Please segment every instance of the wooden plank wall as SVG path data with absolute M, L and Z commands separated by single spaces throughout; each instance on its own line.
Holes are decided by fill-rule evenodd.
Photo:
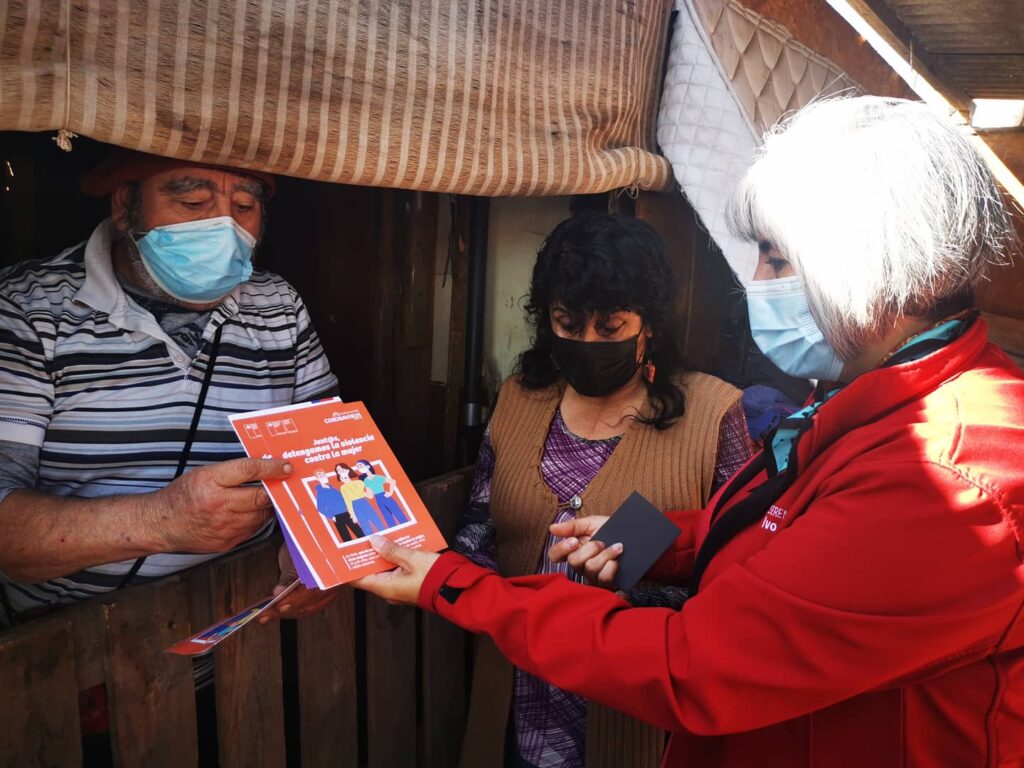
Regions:
M 68 623 L 56 619 L 37 628 L 18 630 L 0 638 L 0 691 L 4 692 L 4 704 L 0 709 L 0 764 L 6 768 L 21 768 L 25 766 L 80 766 L 82 761 L 81 742 L 79 730 L 78 701 L 72 650 L 72 638 Z
M 213 653 L 216 685 L 217 730 L 220 764 L 271 768 L 285 764 L 284 717 L 282 690 L 282 670 L 279 625 L 250 625 L 233 639 L 216 647 Z M 229 617 L 270 593 L 277 580 L 277 564 L 276 547 L 263 547 L 244 558 L 229 559 L 210 566 L 210 591 L 215 617 Z
M 207 756 L 202 762 L 226 767 L 273 766 L 357 768 L 364 753 L 370 766 L 439 768 L 457 763 L 466 711 L 467 636 L 433 617 L 420 617 L 415 609 L 394 607 L 372 597 L 366 599 L 366 625 L 359 623 L 353 591 L 345 588 L 326 612 L 297 622 L 295 657 L 282 660 L 281 624 L 251 624 L 214 650 L 218 756 Z M 0 710 L 0 767 L 83 766 L 78 693 L 101 683 L 106 686 L 111 722 L 110 740 L 114 766 L 191 766 L 200 761 L 196 701 L 191 660 L 163 652 L 167 646 L 220 617 L 230 615 L 268 594 L 277 579 L 276 544 L 267 543 L 153 584 L 136 587 L 35 620 L 0 636 L 0 688 L 6 700 Z M 467 497 L 472 473 L 467 468 L 416 486 L 445 536 L 451 538 Z M 298 711 L 298 743 L 289 743 L 285 728 L 285 708 Z M 289 692 L 281 678 L 285 663 L 297 670 L 297 692 Z M 360 666 L 366 670 L 366 695 L 362 697 L 356 683 Z M 368 723 L 364 733 L 357 726 L 362 718 Z
M 411 479 L 418 480 L 440 474 L 457 467 L 455 449 L 465 330 L 467 198 L 399 190 L 373 189 L 281 178 L 270 207 L 266 234 L 259 263 L 290 281 L 302 297 L 340 384 L 343 399 L 365 402 Z M 439 229 L 447 231 L 450 218 L 455 217 L 456 245 L 447 382 L 431 382 L 431 363 L 434 309 L 434 281 Z
M 662 237 L 676 283 L 677 298 L 675 314 L 683 352 L 687 360 L 698 370 L 712 372 L 717 369 L 730 341 L 726 333 L 729 324 L 732 302 L 742 299 L 742 293 L 728 264 L 699 221 L 695 212 L 683 196 L 677 193 L 640 192 L 636 197 L 614 192 L 604 196 L 581 196 L 574 199 L 574 209 L 588 208 L 635 216 L 649 223 Z
M 373 376 L 369 404 L 375 419 L 410 478 L 423 478 L 443 469 L 434 462 L 443 441 L 443 434 L 438 434 L 430 408 L 430 383 L 433 319 L 433 283 L 440 195 L 392 190 L 376 190 L 375 195 L 374 241 L 377 245 L 378 289 L 374 292 L 372 310 L 374 346 L 371 367 Z
M 422 671 L 422 697 L 421 701 L 423 749 L 421 763 L 422 768 L 447 768 L 458 765 L 468 701 L 466 657 L 469 652 L 468 635 L 451 624 L 434 615 L 420 614 L 420 627 Z M 465 505 L 460 500 L 468 496 L 471 473 L 459 472 L 440 478 L 423 490 L 422 497 L 443 534 L 450 542 L 457 529 Z
M 352 590 L 344 590 L 325 612 L 298 622 L 297 661 L 299 692 L 298 710 L 300 725 L 301 766 L 333 766 L 337 768 L 356 768 L 358 761 L 358 706 L 356 685 L 357 675 L 355 599 Z
M 118 765 L 130 766 L 139 765 L 172 768 L 197 762 L 196 713 L 191 661 L 187 658 L 166 653 L 164 649 L 192 631 L 188 613 L 187 585 L 178 579 L 156 584 L 144 590 L 129 590 L 117 601 L 101 606 L 105 622 L 106 649 L 105 666 L 108 698 L 111 714 L 111 736 Z

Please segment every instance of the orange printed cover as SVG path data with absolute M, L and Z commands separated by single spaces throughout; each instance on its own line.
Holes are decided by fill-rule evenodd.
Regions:
M 392 565 L 382 560 L 370 546 L 368 536 L 379 532 L 403 546 L 438 551 L 447 545 L 400 464 L 362 403 L 344 403 L 338 399 L 233 415 L 230 420 L 249 457 L 287 459 L 294 469 L 288 479 L 264 483 L 276 509 L 300 578 L 308 587 L 330 588 L 363 576 L 391 569 Z

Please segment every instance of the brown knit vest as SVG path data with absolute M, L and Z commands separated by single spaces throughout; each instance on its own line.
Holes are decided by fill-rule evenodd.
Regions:
M 720 423 L 729 409 L 739 401 L 740 391 L 713 377 L 693 372 L 682 377 L 686 406 L 685 415 L 666 431 L 636 422 L 630 425 L 609 458 L 582 495 L 583 505 L 578 515 L 609 515 L 634 491 L 638 491 L 661 510 L 702 508 L 710 495 L 716 461 Z M 513 378 L 504 383 L 489 429 L 496 460 L 491 489 L 490 512 L 495 525 L 497 560 L 504 576 L 536 574 L 544 554 L 549 525 L 556 517 L 557 499 L 541 477 L 540 464 L 550 425 L 562 397 L 561 385 L 541 390 L 526 390 Z M 513 668 L 487 637 L 478 640 L 469 717 L 461 762 L 462 768 L 501 768 L 513 685 Z M 657 767 L 664 749 L 665 735 L 653 727 L 591 702 L 588 707 L 586 768 Z

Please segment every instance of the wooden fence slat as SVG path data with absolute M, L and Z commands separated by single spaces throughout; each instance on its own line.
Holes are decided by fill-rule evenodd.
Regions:
M 119 766 L 175 767 L 195 764 L 198 759 L 196 729 L 195 694 L 190 658 L 166 653 L 166 648 L 191 633 L 186 585 L 176 578 L 120 593 L 114 602 L 103 606 L 106 640 L 105 662 L 111 722 L 111 738 L 115 762 Z
M 221 766 L 225 768 L 266 766 L 274 768 L 285 765 L 285 748 L 280 640 L 280 627 L 276 621 L 263 626 L 253 622 L 214 649 L 218 745 Z M 270 593 L 278 577 L 276 547 L 267 545 L 238 557 L 215 563 L 210 572 L 213 612 L 219 618 L 230 616 Z
M 467 713 L 466 681 L 466 661 L 468 634 L 454 625 L 436 616 L 425 614 L 422 618 L 422 688 L 423 768 L 447 768 L 458 765 Z M 421 497 L 449 543 L 457 530 L 459 519 L 466 505 L 473 470 L 465 469 L 417 486 Z
M 333 603 L 321 614 L 304 618 L 297 622 L 297 641 L 301 759 L 302 768 L 355 768 L 358 761 L 358 693 L 356 685 L 356 626 L 354 596 L 352 589 L 342 589 Z
M 82 755 L 77 690 L 73 648 L 67 623 L 59 620 L 45 620 L 0 637 L 0 688 L 5 698 L 0 710 L 0 764 L 6 768 L 27 768 L 59 766 L 82 766 Z
M 96 603 L 87 602 L 82 604 L 63 609 L 63 617 L 68 621 L 73 639 L 73 648 L 77 680 L 77 691 L 86 691 L 105 682 L 105 615 Z
M 189 618 L 194 631 L 198 631 L 213 624 L 214 620 L 224 617 L 213 615 L 210 590 L 210 575 L 209 566 L 204 566 L 184 572 L 181 577 L 188 586 L 189 606 Z
M 366 606 L 368 768 L 413 768 L 416 764 L 417 743 L 416 628 L 416 609 L 408 606 L 393 606 L 378 598 L 368 596 Z

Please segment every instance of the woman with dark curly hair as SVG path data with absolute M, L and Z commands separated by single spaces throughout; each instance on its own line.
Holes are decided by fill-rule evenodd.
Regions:
M 698 508 L 751 455 L 739 391 L 715 378 L 685 370 L 672 323 L 675 285 L 659 236 L 643 221 L 616 215 L 580 214 L 559 224 L 542 245 L 533 272 L 526 309 L 534 334 L 532 346 L 520 356 L 517 373 L 504 383 L 479 456 L 469 513 L 453 549 L 508 576 L 559 572 L 580 580 L 564 563 L 551 563 L 544 555 L 555 542 L 547 527 L 582 515 L 609 514 L 633 491 L 639 491 L 661 510 Z M 512 666 L 485 640 L 477 656 L 470 716 L 462 762 L 464 766 L 512 764 L 517 766 L 656 765 L 664 747 L 663 733 L 555 687 Z M 635 605 L 680 606 L 686 594 L 678 588 L 637 588 L 628 596 Z

